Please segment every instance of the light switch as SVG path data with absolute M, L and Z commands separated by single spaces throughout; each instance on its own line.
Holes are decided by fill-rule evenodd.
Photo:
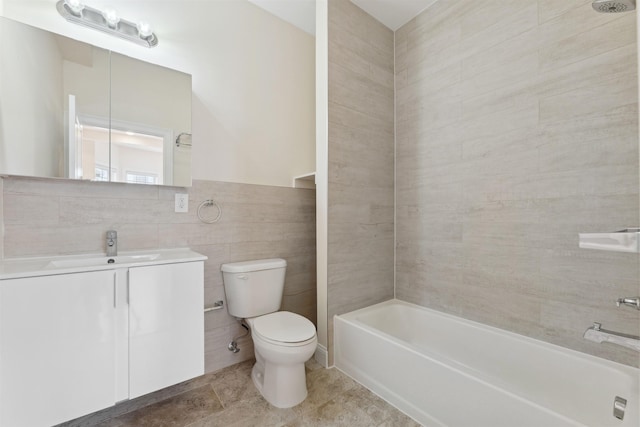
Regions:
M 180 213 L 184 213 L 188 212 L 188 194 L 186 193 L 176 193 L 175 196 L 175 212 Z

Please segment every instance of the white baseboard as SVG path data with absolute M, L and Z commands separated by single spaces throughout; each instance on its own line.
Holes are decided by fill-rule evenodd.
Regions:
M 326 368 L 328 368 L 328 353 L 327 349 L 323 346 L 319 344 L 318 344 L 314 355 L 314 359 L 322 366 Z

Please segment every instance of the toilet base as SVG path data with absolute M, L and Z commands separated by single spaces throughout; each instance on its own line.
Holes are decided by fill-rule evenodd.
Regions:
M 266 363 L 262 357 L 256 352 L 256 357 L 257 361 L 254 365 L 251 377 L 256 387 L 264 398 L 272 405 L 278 408 L 289 408 L 297 405 L 306 399 L 307 394 L 305 364 L 301 363 L 289 365 L 277 365 Z

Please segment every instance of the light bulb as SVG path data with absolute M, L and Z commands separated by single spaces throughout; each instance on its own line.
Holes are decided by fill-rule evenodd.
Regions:
M 120 18 L 117 13 L 114 9 L 105 9 L 102 13 L 102 15 L 109 27 L 114 28 L 116 28 L 118 23 L 120 20 Z
M 149 23 L 145 21 L 139 21 L 136 26 L 138 31 L 139 36 L 144 39 L 146 39 L 150 37 L 153 33 L 151 27 Z
M 82 11 L 84 8 L 84 3 L 80 0 L 65 0 L 65 3 L 73 14 L 77 16 L 80 16 Z

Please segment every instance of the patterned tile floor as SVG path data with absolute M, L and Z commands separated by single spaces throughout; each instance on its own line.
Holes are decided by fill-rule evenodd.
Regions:
M 312 359 L 307 365 L 308 398 L 295 408 L 285 409 L 274 408 L 265 401 L 254 386 L 250 377 L 253 361 L 247 361 L 116 406 L 60 425 L 66 427 L 150 427 L 277 426 L 299 427 L 306 426 L 346 426 L 415 427 L 417 423 L 336 369 L 324 369 Z

